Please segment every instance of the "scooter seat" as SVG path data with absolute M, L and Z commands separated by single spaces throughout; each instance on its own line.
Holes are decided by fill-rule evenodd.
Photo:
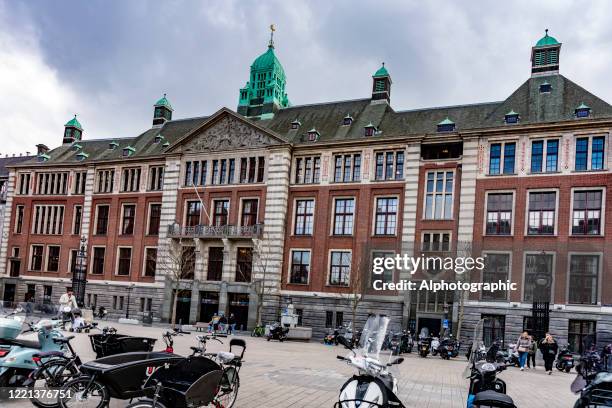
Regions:
M 500 393 L 492 390 L 488 390 L 477 393 L 472 403 L 477 406 L 483 405 L 496 404 L 492 406 L 500 408 L 516 408 L 513 401 L 511 397 L 506 394 Z
M 0 339 L 0 344 L 6 344 L 19 346 L 23 347 L 36 349 L 40 349 L 41 347 L 40 343 L 36 340 L 11 339 L 2 339 L 1 341 Z
M 49 352 L 44 352 L 33 354 L 33 357 L 45 358 L 52 357 L 63 357 L 64 355 L 64 353 L 60 351 L 47 351 Z

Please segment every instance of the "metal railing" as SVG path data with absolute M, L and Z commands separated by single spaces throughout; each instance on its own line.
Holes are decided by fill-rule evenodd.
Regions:
M 195 226 L 187 226 L 183 227 L 179 225 L 170 225 L 168 229 L 168 235 L 171 237 L 187 237 L 210 238 L 250 238 L 261 237 L 263 230 L 263 223 L 250 226 L 236 226 L 232 225 L 216 226 L 199 225 Z

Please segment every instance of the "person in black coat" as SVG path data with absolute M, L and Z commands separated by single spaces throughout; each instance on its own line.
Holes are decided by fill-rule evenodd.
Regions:
M 558 346 L 556 342 L 550 333 L 547 333 L 544 339 L 540 343 L 539 347 L 543 357 L 545 365 L 545 369 L 550 376 L 552 373 L 552 367 L 558 351 Z

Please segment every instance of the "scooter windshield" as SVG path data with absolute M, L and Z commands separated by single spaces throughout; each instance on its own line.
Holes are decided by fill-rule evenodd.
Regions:
M 366 357 L 370 357 L 378 359 L 386 334 L 388 325 L 390 320 L 387 316 L 379 315 L 370 315 L 363 328 L 359 343 L 359 350 L 362 355 Z
M 479 361 L 485 359 L 486 355 L 486 347 L 483 338 L 483 330 L 485 319 L 481 319 L 474 328 L 472 335 L 472 343 L 468 351 L 468 363 L 463 373 L 465 378 L 470 378 L 471 374 L 471 369 L 474 364 Z

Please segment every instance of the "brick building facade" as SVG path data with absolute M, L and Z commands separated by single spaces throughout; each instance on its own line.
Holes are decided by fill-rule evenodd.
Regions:
M 165 96 L 155 104 L 153 126 L 134 138 L 88 140 L 76 118 L 66 124 L 63 145 L 11 168 L 0 258 L 4 299 L 18 301 L 32 296 L 41 301 L 54 301 L 70 283 L 72 272 L 82 262 L 87 271 L 86 306 L 104 306 L 115 316 L 152 312 L 156 319 L 168 320 L 176 293 L 178 317 L 183 322 L 206 321 L 219 310 L 237 315 L 240 325 L 252 327 L 261 313 L 263 321 L 275 320 L 286 303 L 293 303 L 302 323 L 319 336 L 327 328 L 350 321 L 355 311 L 358 325 L 371 311 L 390 314 L 394 326 L 440 331 L 445 321 L 454 329 L 460 320 L 466 331 L 485 314 L 495 317 L 485 335 L 511 339 L 522 329 L 546 328 L 573 342 L 596 328 L 611 324 L 612 287 L 609 262 L 611 231 L 609 216 L 611 106 L 558 73 L 560 44 L 547 34 L 532 49 L 532 76 L 504 101 L 396 112 L 390 105 L 392 80 L 384 64 L 372 77 L 372 96 L 362 99 L 291 107 L 285 91 L 286 77 L 271 40 L 267 51 L 254 61 L 246 87 L 241 89 L 237 113 L 224 107 L 210 116 L 173 120 L 173 109 Z M 371 289 L 371 259 L 398 254 L 437 256 L 488 256 L 485 271 L 469 276 L 469 281 L 513 280 L 520 290 L 510 293 L 464 295 L 453 292 L 376 292 Z M 391 271 L 382 279 L 467 279 L 432 269 Z M 172 261 L 186 265 L 179 280 L 174 279 Z M 76 254 L 82 241 L 88 253 L 82 261 Z M 353 293 L 365 294 L 355 310 Z

